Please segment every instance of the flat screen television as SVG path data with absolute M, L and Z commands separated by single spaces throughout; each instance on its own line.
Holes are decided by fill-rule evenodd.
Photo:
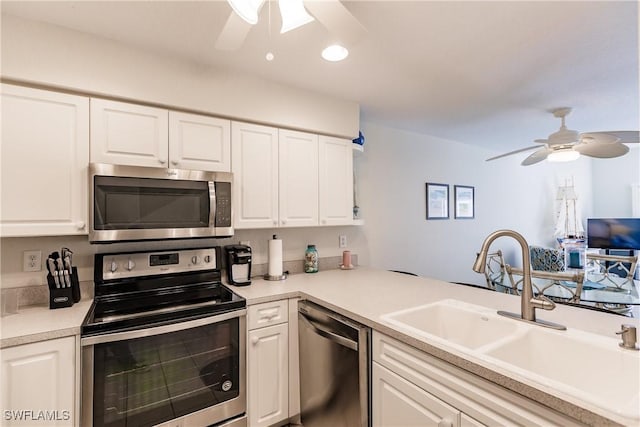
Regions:
M 640 250 L 640 218 L 589 218 L 587 221 L 587 243 L 589 248 L 612 249 Z

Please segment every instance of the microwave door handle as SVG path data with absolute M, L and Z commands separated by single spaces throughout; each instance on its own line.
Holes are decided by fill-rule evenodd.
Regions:
M 208 181 L 209 191 L 209 201 L 210 205 L 209 226 L 211 228 L 215 227 L 216 209 L 216 198 L 215 181 Z

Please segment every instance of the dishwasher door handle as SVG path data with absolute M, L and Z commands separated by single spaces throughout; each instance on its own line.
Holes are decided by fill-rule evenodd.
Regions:
M 317 334 L 331 341 L 355 351 L 358 351 L 358 342 L 346 337 L 340 335 L 328 330 L 323 326 L 308 317 L 308 316 L 301 312 L 299 312 L 301 317 L 313 330 Z

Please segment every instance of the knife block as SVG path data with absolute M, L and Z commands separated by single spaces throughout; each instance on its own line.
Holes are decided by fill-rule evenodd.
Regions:
M 49 289 L 49 305 L 50 309 L 69 307 L 74 304 L 74 294 L 73 290 L 74 284 L 74 279 L 72 278 L 72 287 L 60 288 L 56 287 L 55 281 L 52 275 L 49 272 L 47 275 L 47 281 Z M 77 285 L 77 274 L 74 274 L 71 276 L 76 277 L 75 281 Z M 78 288 L 78 295 L 79 293 L 79 286 Z

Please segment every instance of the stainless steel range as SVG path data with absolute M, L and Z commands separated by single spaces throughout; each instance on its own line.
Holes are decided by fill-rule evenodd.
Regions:
M 201 249 L 105 254 L 95 255 L 95 301 L 82 326 L 82 426 L 107 427 L 155 426 L 206 426 L 213 425 L 246 426 L 245 354 L 246 324 L 246 301 L 221 284 L 220 260 L 221 254 L 218 247 Z

